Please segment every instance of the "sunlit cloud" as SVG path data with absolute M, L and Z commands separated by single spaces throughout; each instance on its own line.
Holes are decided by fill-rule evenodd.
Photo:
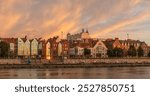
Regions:
M 138 33 L 142 34 L 142 30 L 143 31 L 143 35 L 142 35 L 141 39 L 146 41 L 150 43 L 150 40 L 142 37 L 150 35 L 150 31 L 149 33 L 150 28 L 144 26 L 148 26 L 150 22 L 149 17 L 150 19 L 150 11 L 149 13 L 150 8 L 150 4 L 149 0 L 85 0 L 30 0 L 1 0 L 0 3 L 0 37 L 22 37 L 26 35 L 30 38 L 39 37 L 47 38 L 55 36 L 61 36 L 62 31 L 64 36 L 69 32 L 73 34 L 81 31 L 82 28 L 85 28 L 89 30 L 92 37 L 104 38 L 110 36 L 115 36 L 113 35 L 120 36 L 120 38 L 123 31 L 124 33 L 128 32 L 132 33 L 133 31 L 133 35 Z M 136 36 L 132 36 L 133 38 Z

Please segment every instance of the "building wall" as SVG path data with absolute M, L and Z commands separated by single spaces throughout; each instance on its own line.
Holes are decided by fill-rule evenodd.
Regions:
M 89 33 L 85 32 L 84 32 L 82 33 L 81 34 L 81 39 L 89 39 L 90 38 Z
M 10 51 L 14 52 L 15 50 L 15 44 L 14 43 L 10 43 Z
M 46 45 L 46 59 L 51 59 L 51 46 L 50 42 L 47 42 Z
M 100 57 L 107 57 L 107 50 L 108 50 L 104 43 L 103 42 L 99 40 L 96 45 L 92 48 L 92 51 L 91 51 L 94 58 L 97 57 L 95 58 Z
M 146 43 L 142 43 L 141 46 L 144 52 L 144 56 L 148 56 L 149 51 L 148 48 L 147 44 Z
M 69 55 L 75 55 L 75 48 L 70 48 L 69 51 Z
M 58 45 L 58 56 L 62 56 L 62 50 L 63 52 L 62 48 L 62 44 L 60 42 Z
M 69 43 L 66 39 L 66 41 L 62 42 L 62 52 L 63 56 L 68 58 L 69 56 L 68 57 L 69 51 Z
M 77 55 L 79 56 L 83 56 L 84 54 L 84 48 L 78 47 L 77 48 L 78 49 L 77 53 L 78 51 Z
M 17 55 L 20 56 L 24 56 L 24 41 L 20 38 L 18 38 L 17 44 L 18 46 L 17 51 Z
M 26 57 L 30 56 L 30 41 L 28 39 L 24 44 L 24 56 Z
M 33 39 L 31 43 L 31 56 L 37 56 L 38 54 L 38 41 L 35 39 Z
M 82 32 L 75 34 L 71 35 L 69 32 L 67 35 L 67 40 L 76 40 L 85 39 L 89 39 L 90 37 L 89 32 L 88 31 L 84 31 L 84 29 L 82 29 Z
M 46 41 L 45 40 L 41 40 L 41 42 L 39 39 L 38 50 L 38 54 L 40 58 L 46 58 Z

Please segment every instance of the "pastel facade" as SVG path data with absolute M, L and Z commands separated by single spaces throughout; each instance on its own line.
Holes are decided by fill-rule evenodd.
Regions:
M 18 57 L 23 56 L 25 55 L 25 47 L 24 49 L 25 44 L 23 40 L 20 38 L 18 38 L 17 43 L 17 56 L 20 56 Z
M 26 58 L 30 56 L 30 41 L 28 40 L 27 39 L 24 43 L 24 55 Z
M 95 58 L 99 57 L 106 58 L 107 56 L 107 50 L 108 50 L 104 43 L 103 43 L 100 39 L 92 49 L 92 56 Z
M 38 52 L 39 58 L 46 58 L 46 41 L 44 40 L 40 40 L 42 39 L 38 40 L 38 44 L 39 42 L 38 47 Z
M 94 58 L 102 58 L 107 57 L 107 48 L 101 40 L 88 39 L 85 39 L 81 40 L 76 40 L 75 42 L 75 40 L 71 43 L 70 44 L 70 48 L 69 52 L 70 58 L 84 58 L 85 56 L 85 49 L 89 50 L 90 52 L 89 56 L 87 57 Z
M 138 40 L 126 39 L 128 40 L 119 40 L 119 38 L 115 38 L 113 41 L 113 39 L 109 39 L 105 40 L 105 44 L 108 49 L 111 50 L 115 48 L 119 48 L 123 49 L 125 57 L 127 54 L 128 49 L 129 51 L 130 46 L 134 46 L 137 51 L 140 46 L 141 46 L 144 52 L 144 56 L 147 56 L 148 54 L 148 45 L 144 42 L 142 42 Z
M 63 39 L 58 37 L 49 38 L 46 42 L 46 40 L 41 40 L 41 38 L 38 39 L 36 38 L 29 40 L 26 36 L 23 38 L 2 38 L 0 39 L 2 42 L 2 40 L 10 44 L 10 52 L 14 54 L 13 55 L 14 57 L 18 57 L 29 58 L 27 57 L 34 58 L 38 58 L 38 57 L 46 59 L 53 59 L 72 58 L 86 58 L 84 57 L 91 58 L 105 58 L 109 56 L 107 56 L 107 52 L 108 50 L 112 50 L 115 48 L 119 48 L 123 49 L 124 53 L 125 54 L 127 54 L 127 52 L 130 47 L 130 46 L 134 46 L 137 51 L 140 45 L 141 46 L 144 52 L 144 56 L 147 56 L 150 50 L 150 49 L 146 43 L 138 40 L 133 40 L 129 39 L 125 40 L 119 40 L 119 38 L 111 39 L 107 39 L 104 41 L 97 39 L 91 38 L 88 31 L 83 29 L 82 32 L 76 34 L 72 34 L 72 36 L 69 32 L 67 35 L 67 39 Z M 128 56 L 127 55 L 123 55 L 126 56 Z
M 30 46 L 31 50 L 30 48 L 31 52 L 31 57 L 37 57 L 38 55 L 38 40 L 36 39 L 34 39 L 30 41 L 31 45 Z
M 51 59 L 51 46 L 50 42 L 47 42 L 46 45 L 46 59 Z
M 59 41 L 58 46 L 58 56 L 62 56 L 62 50 L 63 52 L 62 45 Z
M 143 50 L 144 51 L 144 55 L 145 57 L 148 56 L 149 52 L 149 48 L 147 44 L 145 42 L 141 42 L 141 47 Z

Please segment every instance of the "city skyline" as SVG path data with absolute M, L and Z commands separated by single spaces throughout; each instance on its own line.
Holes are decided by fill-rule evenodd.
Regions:
M 126 39 L 128 34 L 131 39 L 146 41 L 146 43 L 150 44 L 149 35 L 150 37 L 150 22 L 149 17 L 150 19 L 150 14 L 149 10 L 150 8 L 150 4 L 149 0 L 93 0 L 86 0 L 86 2 L 83 0 L 27 0 L 2 0 L 4 1 L 0 1 L 0 27 L 1 25 L 0 32 L 0 37 L 23 37 L 27 34 L 30 38 L 37 37 L 42 37 L 46 39 L 50 37 L 57 36 L 55 35 L 61 36 L 61 32 L 63 31 L 65 35 L 69 32 L 73 34 L 77 32 L 79 33 L 80 32 L 82 28 L 84 28 L 88 29 L 92 37 L 99 38 L 111 38 L 118 37 L 122 39 Z

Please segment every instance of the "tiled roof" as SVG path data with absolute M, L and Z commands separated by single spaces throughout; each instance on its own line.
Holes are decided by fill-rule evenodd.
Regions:
M 16 43 L 17 42 L 17 38 L 1 38 L 1 40 L 6 42 L 9 43 Z

